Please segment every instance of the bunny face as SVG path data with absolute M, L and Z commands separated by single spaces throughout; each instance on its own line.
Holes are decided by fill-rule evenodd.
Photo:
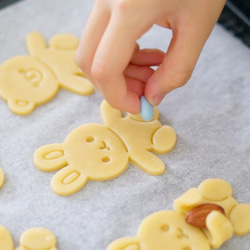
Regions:
M 205 236 L 200 229 L 191 226 L 186 223 L 183 215 L 173 211 L 161 211 L 153 214 L 144 220 L 140 227 L 138 231 L 138 235 L 140 239 L 141 245 L 145 245 L 148 246 L 144 249 L 161 249 L 164 245 L 164 249 L 187 250 L 191 250 L 210 249 L 209 244 Z
M 29 57 L 22 56 L 13 58 L 4 63 L 0 68 L 0 94 L 4 99 L 8 101 L 9 108 L 15 113 L 20 114 L 27 114 L 33 111 L 35 105 L 39 105 L 46 102 L 54 96 L 57 92 L 59 86 L 54 75 L 45 65 L 33 58 Z
M 183 215 L 177 212 L 173 211 L 161 211 L 153 214 L 149 216 L 142 222 L 140 226 L 136 237 L 126 238 L 122 238 L 115 241 L 108 246 L 107 250 L 124 250 L 128 248 L 139 250 L 173 250 L 171 249 L 180 250 L 209 250 L 210 248 L 209 243 L 202 231 L 199 229 L 191 226 L 186 223 Z
M 34 163 L 40 170 L 47 171 L 51 171 L 63 168 L 53 176 L 51 183 L 52 189 L 55 193 L 62 195 L 68 195 L 77 191 L 85 185 L 88 179 L 99 181 L 111 179 L 118 176 L 126 169 L 129 162 L 128 152 L 122 142 L 113 132 L 103 125 L 97 124 L 89 124 L 78 127 L 69 134 L 64 143 L 60 144 L 52 144 L 41 147 L 35 152 L 34 159 Z
M 110 130 L 103 125 L 95 124 L 87 124 L 89 125 L 84 125 L 72 131 L 68 136 L 65 141 L 65 149 L 68 153 L 69 156 L 67 160 L 69 165 L 73 166 L 78 170 L 84 172 L 84 174 L 88 176 L 89 179 L 94 180 L 103 180 L 112 178 L 120 174 L 127 168 L 128 162 L 128 154 L 125 147 L 119 138 Z

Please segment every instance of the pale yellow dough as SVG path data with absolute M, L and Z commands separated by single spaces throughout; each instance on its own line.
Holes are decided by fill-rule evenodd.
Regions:
M 221 246 L 224 242 L 233 236 L 233 233 L 237 235 L 244 235 L 250 232 L 250 206 L 246 204 L 239 204 L 232 196 L 233 192 L 230 184 L 224 180 L 215 178 L 213 179 L 208 179 L 204 181 L 200 184 L 198 188 L 192 188 L 178 198 L 174 202 L 174 209 L 181 213 L 186 214 L 190 210 L 195 207 L 201 204 L 207 203 L 211 203 L 216 204 L 220 206 L 224 209 L 226 216 L 222 215 L 223 214 L 213 212 L 208 216 L 206 221 L 207 227 L 204 231 L 208 237 L 211 245 L 213 248 L 217 248 Z
M 219 248 L 222 244 L 233 236 L 233 233 L 240 235 L 246 234 L 250 232 L 250 205 L 246 204 L 239 204 L 232 196 L 232 188 L 229 183 L 221 179 L 207 179 L 200 184 L 198 188 L 192 188 L 174 201 L 174 208 L 178 211 L 163 211 L 157 212 L 147 217 L 141 224 L 135 237 L 129 237 L 117 239 L 108 246 L 106 250 L 193 250 L 204 250 L 214 248 Z M 206 225 L 207 229 L 201 229 L 187 224 L 185 220 L 185 214 L 193 208 L 204 203 L 213 203 L 219 205 L 224 208 L 226 215 L 217 211 L 213 211 L 209 213 L 206 219 Z
M 46 103 L 56 95 L 60 87 L 64 88 L 77 94 L 88 95 L 92 94 L 94 90 L 93 86 L 80 70 L 75 61 L 75 55 L 78 44 L 78 38 L 69 34 L 61 34 L 53 36 L 51 39 L 48 46 L 47 46 L 43 37 L 37 32 L 32 32 L 27 37 L 27 48 L 30 55 L 28 56 L 19 56 L 9 59 L 0 66 L 0 95 L 8 104 L 9 109 L 14 113 L 20 115 L 28 115 L 34 110 L 36 106 Z
M 143 121 L 140 115 L 133 115 L 127 114 L 123 118 L 121 111 L 114 109 L 105 101 L 103 101 L 100 110 L 103 121 L 105 125 L 97 124 L 89 124 L 83 125 L 73 130 L 67 137 L 64 143 L 45 145 L 38 149 L 34 155 L 34 162 L 36 167 L 43 171 L 52 171 L 62 169 L 54 175 L 51 182 L 52 190 L 59 195 L 69 195 L 77 191 L 83 187 L 88 180 L 101 181 L 108 180 L 118 176 L 127 169 L 129 162 L 133 163 L 148 173 L 154 175 L 159 175 L 164 172 L 165 166 L 162 160 L 150 151 L 157 153 L 167 153 L 173 149 L 176 143 L 176 135 L 174 130 L 169 126 L 162 126 L 158 119 L 159 114 L 156 108 L 153 120 L 149 122 Z
M 188 225 L 185 221 L 184 215 L 174 211 L 161 211 L 153 214 L 147 217 L 141 224 L 138 230 L 136 237 L 121 238 L 113 242 L 108 246 L 107 250 L 147 250 L 209 250 L 210 248 L 209 243 L 203 232 L 198 228 Z
M 2 187 L 5 181 L 5 176 L 3 171 L 0 167 L 0 189 Z
M 24 232 L 21 236 L 19 242 L 19 247 L 16 248 L 16 250 L 57 250 L 56 245 L 56 239 L 54 235 L 50 230 L 43 228 L 38 227 L 36 228 L 32 228 Z M 14 243 L 12 238 L 10 234 L 6 228 L 2 226 L 0 226 L 0 250 L 14 250 Z

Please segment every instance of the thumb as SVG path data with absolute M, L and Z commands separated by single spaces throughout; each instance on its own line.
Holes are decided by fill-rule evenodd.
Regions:
M 190 78 L 194 69 L 196 64 L 205 42 L 208 36 L 204 36 L 196 37 L 198 36 L 196 32 L 188 30 L 179 31 L 173 32 L 173 37 L 167 52 L 164 57 L 162 63 L 150 78 L 146 84 L 145 89 L 145 95 L 147 99 L 151 104 L 155 106 L 159 104 L 167 93 L 186 84 L 186 83 Z

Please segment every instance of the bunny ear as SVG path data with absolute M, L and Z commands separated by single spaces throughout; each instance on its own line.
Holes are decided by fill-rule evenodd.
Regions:
M 51 144 L 40 147 L 34 154 L 34 156 L 33 160 L 36 167 L 41 170 L 47 172 L 57 170 L 67 165 L 67 162 L 63 146 L 63 144 Z
M 23 100 L 17 100 L 11 99 L 9 100 L 8 101 L 8 105 L 10 110 L 14 113 L 18 115 L 27 115 L 31 113 L 35 108 L 35 106 L 34 102 Z
M 54 175 L 51 181 L 51 186 L 53 191 L 58 194 L 64 196 L 72 194 L 76 192 L 82 188 L 86 183 L 88 179 L 87 176 L 71 167 L 72 166 L 68 166 L 62 169 Z
M 0 249 L 3 250 L 14 250 L 14 244 L 12 238 L 10 234 L 6 228 L 0 225 Z
M 113 242 L 108 246 L 107 250 L 141 250 L 140 244 L 139 241 L 136 237 L 128 237 L 126 238 L 121 238 Z

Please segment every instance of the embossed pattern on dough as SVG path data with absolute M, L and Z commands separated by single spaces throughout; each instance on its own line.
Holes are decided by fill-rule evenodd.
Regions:
M 10 110 L 14 113 L 20 115 L 28 115 L 34 110 L 36 106 L 44 104 L 54 98 L 60 87 L 81 95 L 89 95 L 93 93 L 94 87 L 81 71 L 75 61 L 75 55 L 78 44 L 78 38 L 69 34 L 61 34 L 53 36 L 51 39 L 48 46 L 40 33 L 36 32 L 33 32 L 27 35 L 27 48 L 30 55 L 28 56 L 19 56 L 9 59 L 0 66 L 0 97 L 7 102 Z
M 121 111 L 114 109 L 104 100 L 101 105 L 101 114 L 104 124 L 89 124 L 83 125 L 73 130 L 67 137 L 64 143 L 52 144 L 43 146 L 37 150 L 34 155 L 34 163 L 36 167 L 43 171 L 52 171 L 59 170 L 53 177 L 51 182 L 52 190 L 59 195 L 69 195 L 77 191 L 83 187 L 88 180 L 101 181 L 108 180 L 118 176 L 127 169 L 129 162 L 131 162 L 138 166 L 143 170 L 152 175 L 161 175 L 165 170 L 165 166 L 162 160 L 151 152 L 160 153 L 167 153 L 173 149 L 176 143 L 176 135 L 174 130 L 169 126 L 162 126 L 158 119 L 159 115 L 157 109 L 155 109 L 153 121 L 146 122 L 138 115 L 132 115 L 128 114 L 123 118 Z

